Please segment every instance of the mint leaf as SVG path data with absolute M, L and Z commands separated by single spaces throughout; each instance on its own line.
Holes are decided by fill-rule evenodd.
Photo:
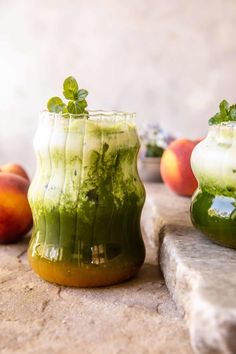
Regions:
M 79 88 L 77 82 L 74 77 L 71 76 L 66 79 L 65 80 L 63 84 L 63 95 L 64 95 L 66 99 L 72 100 L 76 100 L 78 96 L 78 95 Z
M 226 100 L 222 100 L 224 101 L 220 102 L 220 107 L 219 105 L 222 122 L 224 120 L 228 121 L 227 120 L 228 112 L 229 104 Z
M 77 100 L 79 101 L 83 101 L 87 96 L 88 95 L 88 91 L 84 89 L 80 89 L 78 92 Z
M 84 99 L 84 101 L 69 101 L 67 107 L 68 112 L 72 114 L 80 114 L 87 113 L 87 111 L 85 111 L 86 106 L 87 108 L 87 103 Z
M 80 101 L 77 100 L 75 104 L 76 104 L 77 115 L 78 114 L 86 113 L 87 115 L 87 111 L 84 109 L 87 107 L 87 103 L 86 100 Z
M 66 106 L 61 99 L 61 98 L 54 96 L 56 97 L 53 97 L 48 101 L 47 106 L 49 112 L 60 113 L 65 112 L 66 110 Z
M 47 107 L 50 112 L 60 113 L 81 114 L 88 114 L 87 110 L 86 112 L 87 103 L 85 99 L 88 95 L 88 91 L 84 89 L 79 89 L 78 83 L 77 82 L 75 78 L 71 76 L 69 76 L 64 80 L 63 87 L 63 94 L 66 99 L 69 100 L 68 104 L 66 105 L 59 97 L 55 97 L 51 98 L 48 102 Z
M 220 109 L 220 113 L 222 117 L 227 117 L 228 113 L 229 103 L 225 100 L 224 100 L 220 103 L 219 107 Z
M 208 122 L 210 124 L 208 125 L 220 124 L 221 122 L 221 117 L 220 113 L 215 114 L 213 117 L 210 118 Z
M 67 107 L 68 113 L 72 114 L 76 114 L 77 113 L 76 108 L 75 102 L 73 101 L 69 101 Z
M 78 109 L 85 109 L 87 106 L 87 101 L 86 100 L 80 101 L 77 100 L 76 102 L 76 106 L 80 108 Z
M 71 76 L 70 76 L 64 80 L 63 86 L 63 90 L 66 91 L 78 92 L 79 88 L 78 84 L 75 78 Z
M 236 108 L 232 108 L 230 111 L 230 117 L 233 119 L 231 120 L 236 120 Z
M 209 125 L 218 124 L 220 124 L 224 122 L 232 121 L 236 121 L 236 104 L 234 105 L 229 106 L 229 103 L 225 100 L 224 100 L 220 103 L 219 108 L 219 112 L 209 119 Z
M 75 93 L 71 90 L 67 90 L 65 91 L 64 89 L 63 93 L 64 97 L 69 100 L 73 100 L 76 99 L 77 95 L 77 93 Z

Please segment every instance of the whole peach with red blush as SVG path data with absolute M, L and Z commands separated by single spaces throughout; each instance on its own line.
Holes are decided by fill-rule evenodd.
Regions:
M 13 173 L 9 173 L 1 172 L 0 175 L 0 243 L 11 243 L 19 241 L 32 227 L 32 215 L 30 207 L 28 202 L 27 195 L 28 190 L 29 186 L 29 182 L 27 179 Z
M 171 190 L 180 195 L 185 196 L 191 196 L 196 189 L 198 185 L 196 178 L 193 174 L 190 162 L 191 155 L 194 148 L 202 139 L 199 139 L 194 141 L 187 139 L 177 139 L 171 143 L 165 151 L 162 157 L 161 161 L 160 170 L 162 178 L 165 183 Z
M 30 180 L 28 175 L 24 168 L 20 165 L 15 163 L 10 163 L 0 166 L 0 172 L 3 172 L 16 174 L 28 180 L 28 181 Z

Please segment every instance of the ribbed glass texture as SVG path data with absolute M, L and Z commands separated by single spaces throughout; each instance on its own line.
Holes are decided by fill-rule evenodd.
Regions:
M 191 205 L 191 217 L 193 224 L 205 234 L 209 238 L 213 241 L 219 244 L 227 247 L 236 248 L 236 126 L 235 122 L 229 122 L 211 126 L 208 133 L 207 137 L 197 145 L 193 151 L 191 160 L 193 171 L 198 181 L 198 188 L 193 197 Z
M 140 217 L 145 197 L 144 189 L 137 172 L 137 155 L 139 148 L 139 142 L 134 121 L 134 114 L 127 113 L 95 111 L 83 116 L 53 114 L 45 111 L 41 113 L 39 125 L 34 141 L 34 147 L 37 159 L 37 171 L 29 190 L 29 201 L 32 209 L 34 222 L 33 233 L 28 252 L 29 260 L 34 270 L 43 278 L 49 281 L 64 285 L 77 286 L 96 286 L 113 284 L 127 279 L 134 276 L 144 261 L 145 251 L 140 229 Z

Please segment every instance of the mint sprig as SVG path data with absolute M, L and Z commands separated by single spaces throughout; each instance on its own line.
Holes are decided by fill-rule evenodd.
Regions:
M 229 106 L 229 104 L 226 100 L 222 100 L 219 106 L 219 112 L 215 114 L 212 118 L 209 119 L 209 125 L 213 125 L 220 124 L 224 122 L 236 121 L 236 104 Z
M 48 101 L 47 106 L 49 112 L 58 113 L 82 114 L 87 114 L 88 112 L 86 111 L 87 103 L 86 98 L 88 94 L 88 91 L 84 89 L 79 89 L 79 86 L 75 78 L 71 76 L 67 77 L 69 78 L 66 78 L 63 84 L 63 94 L 65 98 L 70 101 L 67 104 L 63 102 L 61 98 L 59 97 L 53 97 Z

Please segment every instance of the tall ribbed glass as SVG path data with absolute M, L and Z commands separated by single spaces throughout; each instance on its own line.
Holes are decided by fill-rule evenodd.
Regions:
M 55 114 L 46 112 L 41 113 L 39 125 L 34 141 L 34 147 L 37 159 L 37 171 L 29 190 L 29 200 L 33 214 L 34 224 L 33 233 L 28 252 L 29 261 L 34 271 L 45 280 L 63 285 L 87 287 L 114 284 L 125 280 L 135 275 L 143 263 L 145 255 L 145 249 L 140 230 L 140 217 L 145 198 L 145 192 L 137 171 L 137 155 L 140 146 L 134 121 L 134 114 L 125 113 L 96 111 L 84 116 Z

